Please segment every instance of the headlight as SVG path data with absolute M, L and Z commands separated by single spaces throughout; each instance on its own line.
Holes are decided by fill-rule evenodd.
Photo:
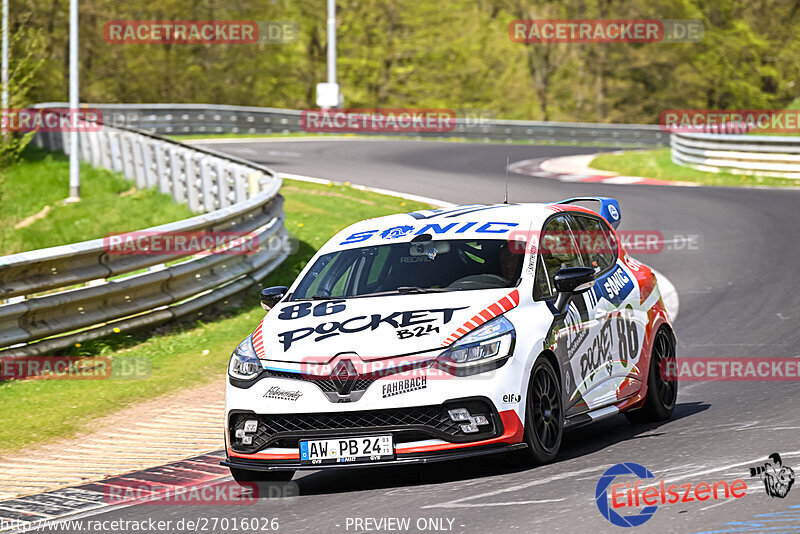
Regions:
M 446 370 L 454 372 L 459 375 L 488 370 L 485 365 L 508 358 L 512 353 L 515 336 L 514 326 L 506 318 L 501 316 L 492 320 L 458 340 L 446 351 L 437 357 L 437 362 Z
M 230 376 L 235 379 L 248 380 L 252 379 L 262 372 L 263 368 L 261 362 L 258 358 L 252 343 L 251 336 L 248 336 L 234 351 L 230 360 L 228 371 Z

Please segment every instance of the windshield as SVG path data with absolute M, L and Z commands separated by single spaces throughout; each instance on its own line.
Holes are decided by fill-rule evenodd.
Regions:
M 525 248 L 512 246 L 505 240 L 448 240 L 390 244 L 352 249 L 329 253 L 319 257 L 297 287 L 292 299 L 357 297 L 377 294 L 451 291 L 514 287 L 520 278 L 524 254 L 514 252 Z

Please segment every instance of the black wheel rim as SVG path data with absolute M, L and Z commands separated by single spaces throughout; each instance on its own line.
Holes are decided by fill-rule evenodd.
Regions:
M 533 410 L 533 423 L 535 435 L 542 447 L 549 451 L 556 448 L 559 441 L 561 429 L 561 405 L 557 382 L 552 373 L 545 367 L 539 367 L 533 376 L 531 401 Z
M 674 404 L 676 400 L 677 390 L 677 384 L 676 380 L 672 379 L 665 380 L 664 375 L 666 370 L 676 369 L 675 364 L 675 351 L 674 346 L 669 335 L 663 329 L 658 332 L 655 340 L 652 354 L 653 362 L 653 371 L 655 374 L 655 383 L 659 398 L 664 407 L 671 408 Z

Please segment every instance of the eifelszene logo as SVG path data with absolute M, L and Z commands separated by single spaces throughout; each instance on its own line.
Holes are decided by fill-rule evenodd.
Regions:
M 642 480 L 655 478 L 652 472 L 642 465 L 627 462 L 612 466 L 601 476 L 596 487 L 596 503 L 602 515 L 613 524 L 622 527 L 634 527 L 644 524 L 654 515 L 660 505 L 710 500 L 741 499 L 746 495 L 747 485 L 743 480 L 737 479 L 729 483 L 723 480 L 707 482 L 677 484 L 673 483 L 667 485 L 665 480 L 655 480 L 646 486 L 642 486 Z M 636 476 L 635 482 L 614 483 L 617 477 Z M 625 515 L 620 514 L 627 508 L 634 509 L 636 513 Z
M 793 469 L 783 465 L 780 455 L 777 453 L 772 453 L 769 457 L 769 461 L 761 465 L 750 468 L 750 476 L 754 477 L 758 476 L 764 484 L 766 492 L 772 498 L 776 497 L 783 498 L 788 494 L 795 480 L 795 475 Z
M 613 524 L 622 527 L 632 527 L 640 525 L 644 523 L 650 519 L 658 508 L 657 506 L 647 506 L 643 508 L 636 514 L 623 516 L 616 512 L 613 507 L 614 501 L 611 502 L 612 506 L 609 506 L 609 501 L 608 488 L 618 476 L 627 475 L 634 475 L 641 479 L 649 479 L 654 478 L 654 474 L 640 464 L 630 463 L 620 463 L 609 468 L 600 478 L 596 487 L 596 502 L 601 514 Z

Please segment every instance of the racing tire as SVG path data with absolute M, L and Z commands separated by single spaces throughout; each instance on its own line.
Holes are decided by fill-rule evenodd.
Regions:
M 243 485 L 251 485 L 255 482 L 287 482 L 291 480 L 295 472 L 293 471 L 253 471 L 230 467 L 231 475 L 236 482 Z
M 676 404 L 678 385 L 678 380 L 666 380 L 661 372 L 661 368 L 669 368 L 671 362 L 673 366 L 675 362 L 675 339 L 668 327 L 662 327 L 658 331 L 654 340 L 651 354 L 647 385 L 647 392 L 644 405 L 638 409 L 624 413 L 629 422 L 634 424 L 649 423 L 664 421 L 671 418 Z
M 557 373 L 552 364 L 546 357 L 540 357 L 534 364 L 531 374 L 526 399 L 524 441 L 527 445 L 527 449 L 519 452 L 524 463 L 530 465 L 540 465 L 550 462 L 556 458 L 561 445 L 564 423 L 564 415 L 561 388 Z

